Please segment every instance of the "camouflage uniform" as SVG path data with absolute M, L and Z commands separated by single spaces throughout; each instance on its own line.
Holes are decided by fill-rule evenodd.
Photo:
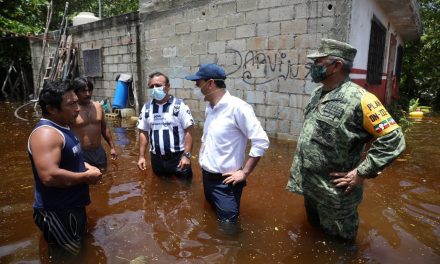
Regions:
M 313 91 L 310 101 L 305 109 L 305 118 L 302 132 L 299 138 L 286 190 L 304 195 L 305 204 L 308 217 L 312 224 L 317 224 L 328 234 L 350 240 L 356 237 L 358 222 L 357 207 L 362 200 L 363 186 L 356 186 L 349 195 L 344 194 L 344 189 L 338 188 L 331 182 L 332 178 L 328 173 L 335 172 L 347 172 L 357 168 L 359 176 L 366 178 L 375 177 L 379 171 L 394 160 L 405 148 L 405 141 L 401 129 L 394 121 L 376 97 L 351 81 L 347 78 L 339 87 L 322 96 L 322 85 Z M 369 150 L 365 159 L 361 161 L 361 157 L 366 143 L 375 138 L 375 140 Z

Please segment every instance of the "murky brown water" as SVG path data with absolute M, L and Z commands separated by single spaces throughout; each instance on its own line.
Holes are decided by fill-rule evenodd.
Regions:
M 244 231 L 236 237 L 225 236 L 218 232 L 214 213 L 204 199 L 200 170 L 197 159 L 193 160 L 194 179 L 190 186 L 174 179 L 164 180 L 152 174 L 151 169 L 141 173 L 136 167 L 137 155 L 136 132 L 132 124 L 119 121 L 112 122 L 112 130 L 119 152 L 119 160 L 111 163 L 105 178 L 101 184 L 91 188 L 92 204 L 88 207 L 89 231 L 82 263 L 126 263 L 141 256 L 149 263 L 440 263 L 440 161 L 440 117 L 432 117 L 415 124 L 407 135 L 407 150 L 392 166 L 388 168 L 376 179 L 366 182 L 364 200 L 359 208 L 361 220 L 356 246 L 348 248 L 325 237 L 306 222 L 302 198 L 284 190 L 296 143 L 272 139 L 270 149 L 249 179 L 242 198 L 241 220 Z M 25 123 L 14 118 L 13 112 L 16 105 L 0 102 L 0 263 L 36 263 L 47 260 L 46 246 L 32 219 L 33 180 L 26 150 L 27 137 L 37 119 Z M 195 136 L 194 153 L 198 153 L 200 133 L 198 129 Z

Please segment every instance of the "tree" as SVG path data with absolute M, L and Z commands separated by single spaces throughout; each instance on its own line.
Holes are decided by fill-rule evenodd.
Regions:
M 13 36 L 20 36 L 40 34 L 44 31 L 47 8 L 49 1 L 45 0 L 0 0 L 2 7 L 0 10 L 0 37 Z M 139 0 L 127 0 L 123 1 L 101 0 L 102 6 L 102 17 L 104 18 L 131 12 L 138 10 Z M 82 11 L 87 11 L 98 15 L 99 9 L 99 0 L 92 1 L 88 0 L 77 0 L 73 1 L 68 1 L 69 5 L 68 14 L 70 19 Z M 52 22 L 50 26 L 50 30 L 57 30 L 62 18 L 66 1 L 53 1 L 53 15 Z
M 438 63 L 440 59 L 440 0 L 420 0 L 420 10 L 423 29 L 423 33 L 419 41 L 406 43 L 405 46 L 403 61 L 401 89 L 401 95 L 408 100 L 412 98 L 420 98 L 423 104 L 432 104 L 435 108 L 440 109 L 440 67 Z

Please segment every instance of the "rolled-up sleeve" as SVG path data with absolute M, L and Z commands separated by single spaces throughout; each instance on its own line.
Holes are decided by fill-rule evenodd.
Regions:
M 238 125 L 240 129 L 246 136 L 251 142 L 251 147 L 249 152 L 249 156 L 254 157 L 260 157 L 264 155 L 266 151 L 269 147 L 269 141 L 268 137 L 266 133 L 262 127 L 260 122 L 256 116 L 251 106 L 247 104 L 237 108 L 236 114 L 236 118 Z

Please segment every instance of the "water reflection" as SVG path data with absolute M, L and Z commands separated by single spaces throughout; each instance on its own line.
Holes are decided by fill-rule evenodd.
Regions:
M 242 199 L 241 218 L 243 232 L 235 236 L 224 236 L 218 229 L 215 213 L 205 201 L 197 155 L 193 159 L 194 181 L 189 185 L 174 178 L 163 178 L 155 176 L 150 169 L 139 171 L 136 167 L 138 152 L 134 124 L 119 120 L 109 120 L 116 143 L 119 156 L 118 161 L 111 161 L 101 184 L 91 187 L 92 204 L 88 208 L 90 234 L 86 239 L 86 246 L 81 263 L 129 263 L 132 259 L 142 263 L 363 263 L 440 263 L 440 180 L 437 175 L 440 170 L 440 139 L 439 116 L 425 119 L 413 126 L 406 136 L 408 148 L 394 164 L 375 179 L 366 181 L 364 200 L 359 207 L 360 219 L 360 228 L 355 246 L 344 245 L 331 240 L 307 223 L 302 198 L 284 190 L 295 147 L 295 142 L 271 140 L 271 147 L 250 178 Z M 26 152 L 26 140 L 36 120 L 27 123 L 13 119 L 14 104 L 0 103 L 0 188 L 0 263 L 47 262 L 45 244 L 32 219 L 33 185 L 32 175 Z M 195 130 L 195 143 L 193 153 L 197 154 L 200 144 L 200 130 Z

